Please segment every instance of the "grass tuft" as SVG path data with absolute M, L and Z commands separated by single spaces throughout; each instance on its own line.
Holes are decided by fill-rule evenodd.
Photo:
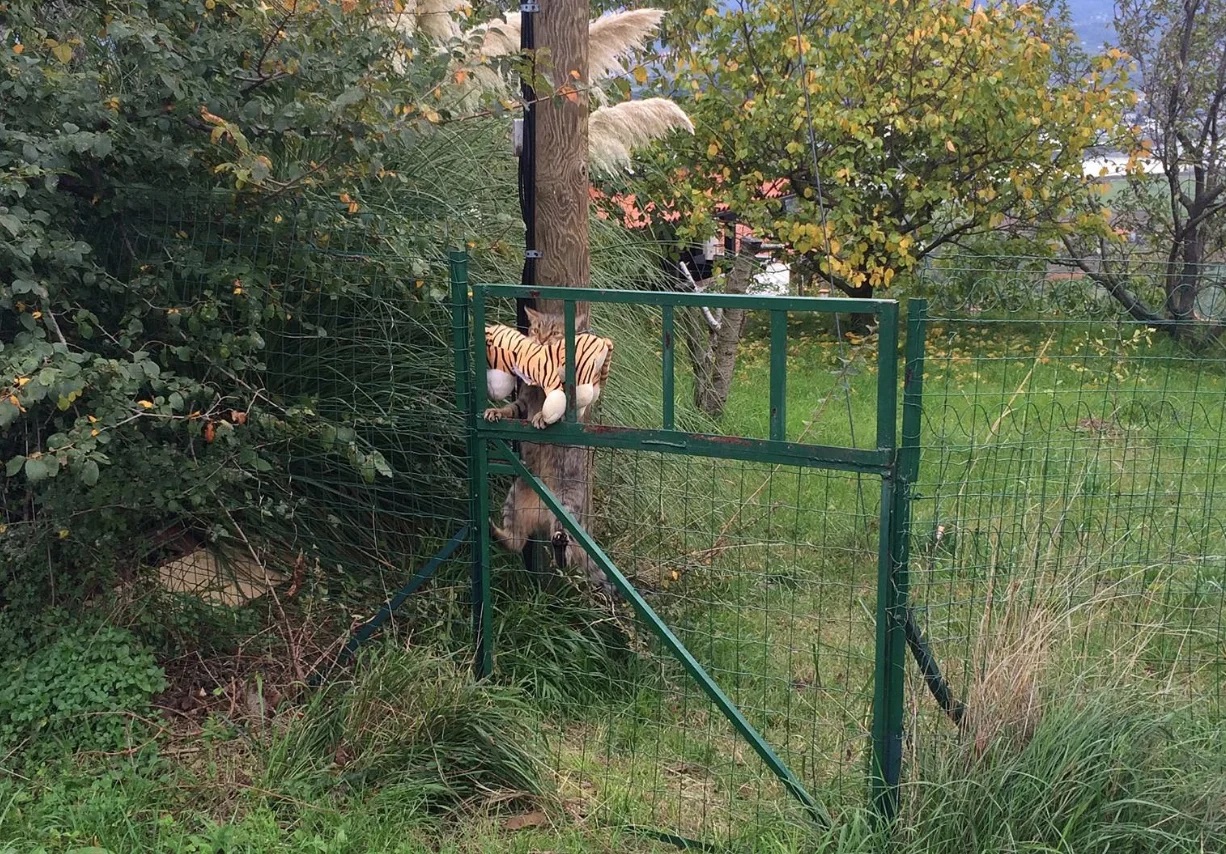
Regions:
M 398 650 L 386 644 L 362 654 L 351 682 L 335 682 L 317 694 L 273 742 L 264 767 L 268 790 L 285 790 L 295 780 L 306 797 L 336 790 L 394 792 L 397 800 L 435 811 L 536 799 L 545 792 L 536 742 L 537 714 L 517 689 L 475 682 L 464 664 L 423 649 Z

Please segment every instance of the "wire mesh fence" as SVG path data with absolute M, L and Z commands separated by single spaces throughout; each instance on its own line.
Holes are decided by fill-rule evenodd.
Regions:
M 1226 530 L 1222 522 L 1226 488 L 1222 441 L 1226 409 L 1226 352 L 1216 345 L 1192 349 L 1127 316 L 1093 280 L 1037 260 L 986 258 L 929 267 L 921 285 L 932 295 L 923 398 L 922 459 L 911 533 L 911 600 L 947 676 L 973 710 L 1007 719 L 1034 702 L 1039 684 L 1071 686 L 1087 672 L 1114 679 L 1127 672 L 1186 698 L 1192 713 L 1221 720 L 1226 672 Z M 914 732 L 922 751 L 927 738 L 951 731 L 916 680 L 912 685 Z M 1160 294 L 1163 286 L 1154 269 L 1131 269 L 1132 282 Z
M 975 711 L 1048 673 L 1123 665 L 1186 697 L 1198 714 L 1222 719 L 1226 673 L 1226 358 L 1220 348 L 1188 349 L 1122 314 L 1098 286 L 1030 259 L 991 259 L 977 265 L 933 265 L 917 285 L 932 296 L 925 369 L 920 477 L 912 509 L 910 598 L 933 652 L 957 694 Z M 286 572 L 309 572 L 324 595 L 362 604 L 356 622 L 402 587 L 471 518 L 465 426 L 455 403 L 450 314 L 441 257 L 406 251 L 365 227 L 337 228 L 332 216 L 291 206 L 238 215 L 228 204 L 145 199 L 114 220 L 109 242 L 116 279 L 136 282 L 114 298 L 156 346 L 162 370 L 194 375 L 213 397 L 166 408 L 164 424 L 187 423 L 181 437 L 148 436 L 176 448 L 176 460 L 225 486 L 195 511 L 154 501 L 125 508 L 135 560 L 156 567 L 208 543 L 249 551 Z M 809 792 L 835 811 L 864 804 L 870 765 L 880 507 L 879 479 L 861 474 L 637 450 L 596 450 L 592 534 Z M 810 818 L 675 659 L 652 638 L 641 655 L 617 616 L 551 569 L 527 573 L 517 555 L 497 554 L 492 581 L 495 679 L 524 688 L 547 711 L 543 743 L 560 803 L 574 817 L 751 845 L 772 833 L 804 833 Z M 850 352 L 821 324 L 799 319 L 781 335 L 791 356 L 783 433 L 789 441 L 873 450 L 878 429 L 872 340 Z M 658 314 L 633 306 L 596 306 L 593 325 L 619 342 L 607 400 L 596 413 L 609 424 L 658 430 L 662 354 Z M 409 640 L 459 653 L 472 649 L 471 554 L 460 548 L 391 619 Z M 751 318 L 725 418 L 718 428 L 686 406 L 674 413 L 680 428 L 759 438 L 769 434 L 770 324 Z M 912 670 L 909 731 L 920 758 L 933 739 L 953 733 Z M 9 533 L 40 526 L 40 514 L 5 491 Z M 196 480 L 166 480 L 164 490 L 189 498 Z M 489 484 L 495 514 L 509 481 L 501 475 Z M 683 358 L 677 361 L 677 399 L 689 394 Z M 252 357 L 239 365 L 226 355 L 246 345 Z

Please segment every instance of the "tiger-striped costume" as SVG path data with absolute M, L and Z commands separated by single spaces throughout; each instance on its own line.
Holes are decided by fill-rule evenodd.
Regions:
M 487 386 L 490 398 L 501 401 L 509 397 L 515 386 L 516 377 L 528 384 L 540 387 L 545 392 L 545 401 L 539 414 L 532 419 L 535 427 L 542 428 L 561 419 L 566 407 L 564 390 L 566 346 L 564 341 L 552 341 L 542 344 L 507 326 L 495 325 L 486 328 Z M 576 372 L 576 400 L 579 416 L 598 398 L 608 376 L 613 344 L 612 340 L 587 333 L 578 333 L 575 339 Z M 503 409 L 486 409 L 484 416 L 487 420 L 497 420 L 508 415 Z

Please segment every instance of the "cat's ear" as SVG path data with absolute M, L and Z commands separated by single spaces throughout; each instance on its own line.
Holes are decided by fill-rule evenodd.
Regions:
M 525 307 L 525 312 L 528 318 L 530 325 L 534 326 L 542 323 L 544 317 L 542 313 L 530 307 Z

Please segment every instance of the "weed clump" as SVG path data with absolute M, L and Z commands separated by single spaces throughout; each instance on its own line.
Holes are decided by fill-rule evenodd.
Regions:
M 150 651 L 131 633 L 118 627 L 77 627 L 61 630 L 52 641 L 23 656 L 12 658 L 0 664 L 0 671 L 8 675 L 0 688 L 0 756 L 19 756 L 22 761 L 36 762 L 75 751 L 116 751 L 130 746 L 154 695 L 165 688 L 165 677 Z
M 420 649 L 404 651 L 385 646 L 363 654 L 351 681 L 334 683 L 316 695 L 272 742 L 265 768 L 269 788 L 314 798 L 325 793 L 352 794 L 395 788 L 399 800 L 414 802 L 429 812 L 532 799 L 544 793 L 538 750 L 534 746 L 539 728 L 532 708 L 517 689 L 477 683 L 464 665 Z

